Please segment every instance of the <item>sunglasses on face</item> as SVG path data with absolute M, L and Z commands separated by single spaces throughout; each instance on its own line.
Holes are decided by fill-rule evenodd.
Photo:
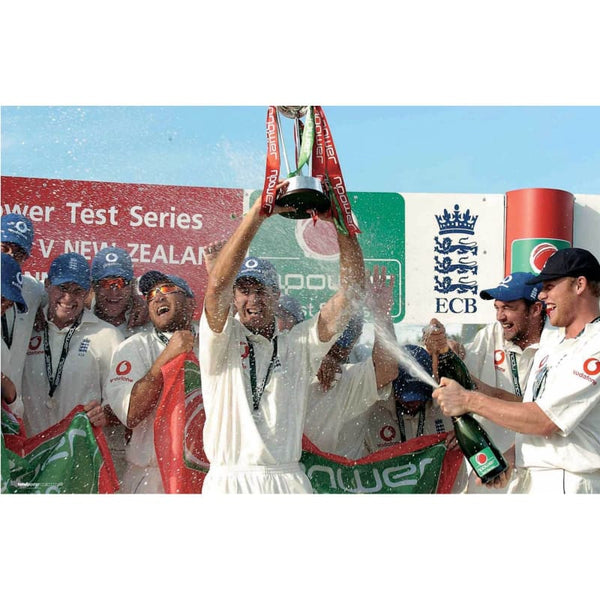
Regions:
M 119 290 L 124 288 L 130 284 L 130 280 L 120 277 L 114 278 L 107 278 L 101 279 L 95 283 L 99 288 L 106 289 L 117 289 Z
M 173 284 L 162 284 L 148 291 L 145 295 L 146 301 L 149 303 L 155 298 L 157 293 L 159 292 L 164 295 L 175 293 L 185 293 L 179 287 Z

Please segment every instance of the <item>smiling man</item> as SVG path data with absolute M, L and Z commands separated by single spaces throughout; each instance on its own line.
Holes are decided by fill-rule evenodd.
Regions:
M 91 268 L 92 286 L 94 297 L 91 308 L 98 317 L 118 328 L 126 339 L 134 333 L 139 332 L 140 328 L 151 329 L 151 325 L 148 320 L 148 312 L 146 303 L 136 291 L 136 284 L 131 257 L 127 251 L 121 248 L 110 246 L 99 251 L 93 258 Z
M 142 330 L 152 331 L 152 324 L 149 320 L 147 304 L 143 298 L 137 293 L 132 261 L 128 252 L 122 248 L 110 246 L 98 251 L 91 262 L 91 273 L 93 297 L 90 308 L 98 318 L 116 327 L 125 339 Z M 125 453 L 127 441 L 132 433 L 107 409 L 108 426 L 104 430 L 121 487 L 126 466 Z
M 526 281 L 527 285 L 544 284 L 538 298 L 544 302 L 550 323 L 561 331 L 542 341 L 533 361 L 533 366 L 522 402 L 509 402 L 488 396 L 478 391 L 467 391 L 454 381 L 442 378 L 440 387 L 433 394 L 445 414 L 458 415 L 469 412 L 483 416 L 497 424 L 516 432 L 516 476 L 508 491 L 523 493 L 600 493 L 600 263 L 589 251 L 579 248 L 567 248 L 558 251 L 549 258 L 540 274 Z
M 150 270 L 140 278 L 139 289 L 145 298 L 153 327 L 151 331 L 142 331 L 133 335 L 123 342 L 114 353 L 107 388 L 107 400 L 116 416 L 124 425 L 132 430 L 132 436 L 125 452 L 127 467 L 123 478 L 122 493 L 162 493 L 164 490 L 154 447 L 154 420 L 163 385 L 162 367 L 178 355 L 192 350 L 198 355 L 197 338 L 192 322 L 195 303 L 194 295 L 187 282 L 179 277 Z
M 545 317 L 543 306 L 538 297 L 542 287 L 541 283 L 531 285 L 526 282 L 534 275 L 526 272 L 513 272 L 504 278 L 496 287 L 482 290 L 479 296 L 485 300 L 493 300 L 496 314 L 496 321 L 485 326 L 476 335 L 472 342 L 465 345 L 463 359 L 480 391 L 491 396 L 519 401 L 523 395 L 532 366 L 534 356 L 538 349 L 542 335 L 548 335 L 544 327 Z M 514 445 L 515 433 L 482 417 L 477 418 L 502 453 L 506 452 Z M 497 488 L 478 485 L 475 474 L 470 470 L 467 493 L 505 493 L 507 488 Z M 438 335 L 445 336 L 440 324 L 436 323 L 442 330 Z
M 272 264 L 257 257 L 246 257 L 250 243 L 267 217 L 260 212 L 261 204 L 258 200 L 244 216 L 239 226 L 220 251 L 209 275 L 203 312 L 200 322 L 200 363 L 206 419 L 204 430 L 204 448 L 210 463 L 210 470 L 204 482 L 203 493 L 310 493 L 312 489 L 309 480 L 300 466 L 301 446 L 311 382 L 324 357 L 341 333 L 358 303 L 363 300 L 365 274 L 362 253 L 356 236 L 337 235 L 340 252 L 340 287 L 314 317 L 299 323 L 286 332 L 278 331 L 276 314 L 280 293 L 278 276 Z M 274 214 L 288 209 L 275 206 Z
M 104 426 L 106 422 L 100 405 L 105 395 L 104 385 L 113 351 L 123 339 L 121 335 L 112 325 L 105 323 L 84 307 L 85 298 L 90 288 L 90 268 L 85 258 L 78 253 L 67 253 L 58 256 L 51 262 L 46 283 L 48 304 L 44 311 L 46 323 L 42 331 L 33 333 L 29 341 L 23 376 L 24 423 L 28 436 L 34 435 L 61 421 L 77 404 L 83 404 L 93 424 Z

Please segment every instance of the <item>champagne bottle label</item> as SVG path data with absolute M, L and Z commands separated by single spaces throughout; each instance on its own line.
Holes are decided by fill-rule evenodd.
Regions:
M 493 451 L 488 446 L 475 454 L 469 457 L 469 461 L 475 471 L 480 478 L 499 466 L 500 464 L 498 460 L 494 455 Z

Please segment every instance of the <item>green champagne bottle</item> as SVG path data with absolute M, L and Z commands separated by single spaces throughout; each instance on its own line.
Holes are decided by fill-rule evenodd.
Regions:
M 477 475 L 484 484 L 493 480 L 507 469 L 508 465 L 502 454 L 493 443 L 489 436 L 477 420 L 469 412 L 460 416 L 452 418 L 456 438 L 460 448 Z M 467 368 L 463 362 L 453 351 L 450 350 L 438 356 L 438 373 L 440 378 L 445 377 L 455 380 L 465 388 L 471 390 L 475 388 Z

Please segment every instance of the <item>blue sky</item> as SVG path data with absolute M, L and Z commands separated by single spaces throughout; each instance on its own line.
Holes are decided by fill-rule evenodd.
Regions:
M 11 3 L 1 9 L 5 26 L 0 41 L 3 63 L 1 129 L 1 173 L 7 175 L 202 186 L 260 188 L 264 173 L 266 108 L 268 104 L 321 103 L 330 123 L 349 191 L 499 193 L 523 187 L 560 187 L 576 193 L 600 193 L 600 97 L 597 73 L 597 20 L 593 3 L 579 0 L 570 3 L 508 0 L 497 6 L 475 0 L 427 0 L 393 5 L 379 0 L 341 10 L 337 3 L 266 3 L 196 3 L 174 0 L 167 5 L 149 0 L 142 5 L 113 0 L 83 5 L 74 1 Z
M 600 193 L 600 107 L 560 106 L 324 106 L 349 190 L 364 191 L 499 193 L 523 187 L 556 187 L 576 193 Z M 2 106 L 2 175 L 202 186 L 260 188 L 264 174 L 266 105 L 244 106 Z

